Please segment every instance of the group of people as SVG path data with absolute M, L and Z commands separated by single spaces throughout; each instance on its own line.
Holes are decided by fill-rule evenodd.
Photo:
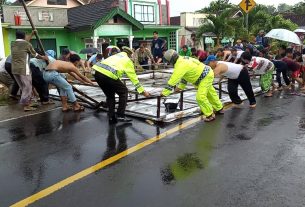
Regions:
M 79 105 L 73 92 L 73 88 L 68 82 L 65 74 L 69 74 L 77 80 L 85 84 L 94 85 L 92 81 L 78 71 L 78 66 L 89 67 L 93 70 L 95 80 L 105 94 L 107 103 L 110 123 L 123 122 L 131 122 L 125 116 L 125 111 L 128 94 L 127 86 L 120 80 L 124 74 L 130 79 L 138 93 L 146 97 L 150 96 L 149 92 L 140 84 L 135 69 L 138 65 L 147 66 L 147 60 L 143 54 L 150 58 L 154 64 L 164 60 L 174 66 L 173 73 L 162 91 L 161 96 L 167 96 L 174 92 L 179 92 L 185 89 L 187 83 L 193 84 L 197 90 L 196 99 L 201 110 L 207 122 L 215 120 L 217 114 L 224 114 L 223 106 L 213 85 L 214 78 L 218 77 L 220 82 L 225 76 L 228 80 L 228 89 L 229 97 L 236 106 L 240 106 L 242 101 L 238 94 L 238 85 L 243 89 L 248 99 L 251 108 L 256 108 L 256 102 L 251 83 L 251 75 L 260 76 L 260 86 L 267 97 L 272 96 L 274 88 L 273 75 L 274 70 L 277 75 L 278 89 L 282 91 L 282 76 L 288 89 L 292 86 L 291 82 L 297 81 L 302 89 L 304 89 L 303 61 L 302 54 L 283 47 L 275 55 L 269 51 L 269 47 L 265 39 L 256 38 L 260 45 L 256 46 L 246 41 L 237 41 L 235 46 L 231 48 L 227 47 L 217 49 L 217 51 L 208 53 L 194 48 L 190 49 L 184 45 L 179 53 L 171 49 L 164 52 L 164 41 L 158 38 L 155 31 L 152 47 L 152 53 L 142 45 L 135 51 L 129 47 L 115 48 L 107 58 L 99 54 L 94 55 L 84 64 L 78 55 L 66 49 L 59 60 L 54 59 L 54 51 L 48 51 L 44 54 L 37 50 L 35 51 L 31 44 L 26 40 L 25 32 L 16 31 L 16 41 L 12 42 L 11 56 L 0 62 L 0 69 L 0 74 L 7 73 L 6 77 L 11 79 L 8 83 L 11 97 L 16 97 L 18 90 L 21 89 L 20 103 L 24 106 L 25 111 L 35 110 L 37 106 L 31 102 L 33 87 L 37 90 L 42 104 L 50 104 L 48 83 L 57 87 L 62 101 L 63 111 L 69 111 L 68 100 L 73 104 L 73 111 L 84 111 L 83 106 Z M 115 113 L 115 94 L 119 95 L 119 105 Z
M 20 90 L 20 102 L 23 106 L 24 111 L 35 111 L 40 105 L 33 101 L 33 91 L 37 92 L 42 105 L 52 104 L 55 103 L 49 99 L 49 84 L 52 84 L 57 87 L 62 101 L 63 111 L 68 111 L 72 109 L 76 111 L 80 111 L 85 110 L 83 106 L 79 105 L 77 101 L 71 85 L 67 81 L 65 74 L 68 74 L 83 83 L 93 85 L 93 83 L 86 77 L 80 73 L 77 67 L 78 65 L 82 64 L 80 58 L 77 54 L 73 54 L 69 52 L 61 57 L 63 60 L 58 60 L 54 59 L 55 51 L 46 51 L 46 55 L 37 49 L 35 50 L 29 41 L 29 39 L 24 32 L 18 30 L 16 33 L 16 40 L 11 43 L 11 54 L 9 57 L 5 58 L 0 61 L 0 82 L 6 84 L 9 89 L 10 98 L 19 99 L 18 94 Z M 72 108 L 68 107 L 68 99 L 73 104 Z
M 305 76 L 304 63 L 305 55 L 298 51 L 283 45 L 278 51 L 270 51 L 270 46 L 267 39 L 264 36 L 264 32 L 262 29 L 252 43 L 245 40 L 237 40 L 235 46 L 231 47 L 227 46 L 220 48 L 213 52 L 204 52 L 204 57 L 201 59 L 198 55 L 198 51 L 202 52 L 186 45 L 183 45 L 179 53 L 173 50 L 167 51 L 164 56 L 167 61 L 174 65 L 174 71 L 168 83 L 168 85 L 163 91 L 161 95 L 165 96 L 169 95 L 172 91 L 178 92 L 184 89 L 187 82 L 191 83 L 198 89 L 196 98 L 202 112 L 206 116 L 205 121 L 213 121 L 215 118 L 215 114 L 223 114 L 222 105 L 213 86 L 214 77 L 218 77 L 220 82 L 225 76 L 228 80 L 227 88 L 229 96 L 232 102 L 238 107 L 243 103 L 238 94 L 238 85 L 243 89 L 248 99 L 251 108 L 256 108 L 256 102 L 251 83 L 251 79 L 255 78 L 255 76 L 259 76 L 259 84 L 266 97 L 271 97 L 276 89 L 283 90 L 282 76 L 287 88 L 292 89 L 297 81 L 301 91 L 305 91 Z M 276 75 L 277 87 L 273 80 L 273 74 L 276 70 Z

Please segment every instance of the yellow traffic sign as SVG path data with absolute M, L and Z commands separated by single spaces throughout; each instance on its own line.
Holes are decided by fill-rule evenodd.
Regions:
M 253 0 L 242 0 L 240 4 L 239 5 L 242 10 L 246 13 L 248 13 L 256 6 L 256 2 Z

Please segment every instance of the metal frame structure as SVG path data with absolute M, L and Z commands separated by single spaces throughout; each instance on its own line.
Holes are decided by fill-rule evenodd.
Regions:
M 146 104 L 155 107 L 155 115 L 149 115 L 136 111 L 126 109 L 126 114 L 134 117 L 147 119 L 158 122 L 168 122 L 182 118 L 188 116 L 192 116 L 200 113 L 200 111 L 196 101 L 192 101 L 187 99 L 186 95 L 190 92 L 195 92 L 196 88 L 192 87 L 187 89 L 180 92 L 180 94 L 175 93 L 165 98 L 179 98 L 179 108 L 176 112 L 172 113 L 168 113 L 165 115 L 160 114 L 163 107 L 162 102 L 163 97 L 159 96 L 153 96 L 148 98 L 142 97 L 134 91 L 129 91 L 127 103 L 143 104 L 144 105 L 146 101 L 151 101 L 155 100 L 154 104 Z M 89 86 L 75 82 L 71 83 L 72 84 L 78 100 L 80 102 L 85 106 L 94 109 L 101 109 L 99 110 L 107 111 L 106 103 L 105 100 L 100 101 L 95 99 L 78 88 L 78 86 L 93 87 L 100 88 L 97 85 L 93 86 Z M 153 83 L 159 80 L 163 80 L 162 78 L 158 78 L 158 75 L 163 74 L 167 74 L 169 75 L 173 73 L 168 70 L 168 66 L 164 65 L 163 69 L 157 70 L 146 70 L 142 72 L 138 72 L 139 79 L 143 83 Z M 224 80 L 220 82 L 214 82 L 213 84 L 215 88 L 219 94 L 219 98 L 222 99 L 224 94 L 228 94 L 228 92 L 223 89 L 223 85 L 227 83 L 227 80 Z M 125 85 L 132 84 L 128 78 L 123 78 L 122 80 Z M 141 78 L 141 75 L 149 75 L 153 78 Z M 260 93 L 260 91 L 256 91 L 256 95 Z M 186 107 L 184 106 L 188 104 L 192 106 Z

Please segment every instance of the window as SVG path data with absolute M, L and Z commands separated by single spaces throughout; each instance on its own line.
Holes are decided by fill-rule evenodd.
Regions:
M 141 22 L 154 22 L 154 6 L 144 5 L 139 5 L 135 4 L 134 7 L 134 14 L 135 19 L 136 19 Z
M 53 14 L 52 12 L 46 11 L 42 11 L 38 13 L 38 20 L 41 21 L 48 21 L 52 22 L 54 21 Z
M 67 0 L 47 0 L 47 4 L 50 5 L 67 5 Z
M 169 42 L 169 46 L 171 50 L 172 49 L 176 50 L 176 42 L 177 44 L 176 39 L 176 32 L 170 32 Z

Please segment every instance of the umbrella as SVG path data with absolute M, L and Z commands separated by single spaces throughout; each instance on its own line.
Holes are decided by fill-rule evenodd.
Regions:
M 267 37 L 271 38 L 288 42 L 300 45 L 302 44 L 299 37 L 294 32 L 284 29 L 272 29 L 271 31 L 267 33 L 265 37 Z
M 305 30 L 303 29 L 297 29 L 293 31 L 296 33 L 305 33 Z
M 99 53 L 99 50 L 97 48 L 89 47 L 90 48 L 85 48 L 80 51 L 80 54 L 86 54 Z

